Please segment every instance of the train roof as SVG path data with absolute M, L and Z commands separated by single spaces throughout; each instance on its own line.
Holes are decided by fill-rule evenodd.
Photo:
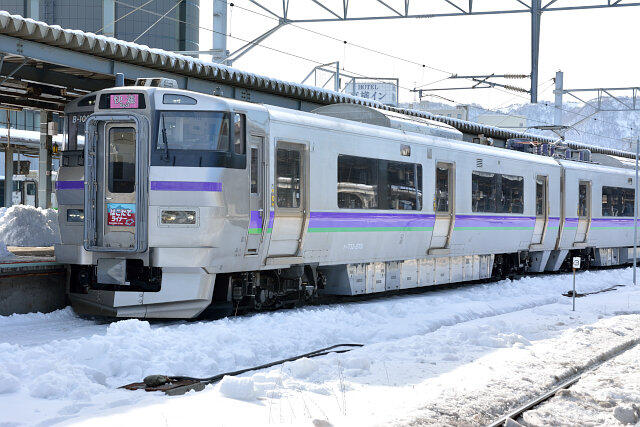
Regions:
M 599 153 L 592 153 L 592 162 L 580 162 L 573 160 L 561 159 L 463 141 L 461 132 L 449 125 L 420 117 L 409 116 L 394 112 L 355 104 L 337 104 L 325 106 L 308 112 L 270 105 L 254 103 L 175 88 L 144 86 L 125 86 L 105 89 L 87 95 L 70 102 L 65 109 L 66 113 L 76 110 L 83 110 L 80 106 L 86 99 L 98 96 L 103 93 L 119 93 L 144 92 L 154 98 L 154 108 L 168 109 L 192 108 L 194 106 L 163 104 L 162 98 L 156 95 L 172 94 L 183 95 L 196 99 L 198 109 L 209 109 L 263 113 L 268 113 L 271 120 L 302 124 L 319 128 L 368 134 L 377 137 L 397 138 L 401 134 L 406 142 L 422 144 L 436 144 L 442 148 L 469 151 L 482 155 L 525 160 L 543 164 L 581 165 L 576 168 L 599 166 L 610 171 L 618 169 L 633 169 L 634 165 L 631 159 Z M 84 107 L 85 111 L 94 109 L 94 105 Z
M 543 156 L 495 147 L 488 146 L 435 135 L 431 135 L 389 127 L 325 115 L 316 114 L 272 106 L 266 106 L 272 121 L 309 126 L 319 129 L 345 132 L 368 135 L 377 138 L 389 138 L 401 142 L 437 147 L 450 150 L 461 150 L 487 156 L 524 160 L 530 162 L 534 161 L 539 164 L 558 165 L 552 157 Z

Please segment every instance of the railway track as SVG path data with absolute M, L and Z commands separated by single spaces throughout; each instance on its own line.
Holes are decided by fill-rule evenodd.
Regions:
M 601 365 L 614 359 L 636 347 L 640 344 L 640 338 L 631 340 L 616 347 L 609 352 L 602 355 L 593 363 L 583 367 L 573 374 L 564 379 L 558 384 L 541 394 L 536 396 L 517 408 L 503 415 L 486 426 L 489 427 L 506 426 L 509 420 L 516 421 L 522 417 L 524 413 L 535 408 L 553 398 L 561 390 L 568 389 L 574 385 L 586 375 L 598 369 Z

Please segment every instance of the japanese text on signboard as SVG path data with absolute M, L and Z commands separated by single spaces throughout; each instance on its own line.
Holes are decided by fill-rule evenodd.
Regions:
M 110 226 L 135 226 L 135 204 L 123 203 L 111 203 L 107 205 L 108 214 L 107 223 Z

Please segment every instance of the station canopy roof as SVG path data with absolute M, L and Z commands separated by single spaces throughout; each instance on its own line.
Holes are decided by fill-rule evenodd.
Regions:
M 334 91 L 268 77 L 199 59 L 83 31 L 67 29 L 0 11 L 0 105 L 6 108 L 27 108 L 61 112 L 67 102 L 85 93 L 113 86 L 115 73 L 122 73 L 130 81 L 140 77 L 165 77 L 175 79 L 182 88 L 208 93 L 216 93 L 216 85 L 258 94 L 255 99 L 267 103 L 271 100 L 296 101 L 298 108 L 310 110 L 318 106 L 339 103 L 354 103 L 446 123 L 468 135 L 477 135 L 504 140 L 511 138 L 527 138 L 539 142 L 554 143 L 556 139 L 488 126 L 453 118 L 435 115 L 422 111 L 387 106 L 377 102 Z M 589 148 L 601 153 L 628 157 L 631 153 L 576 143 L 568 143 L 573 148 Z M 222 96 L 229 96 L 223 89 Z

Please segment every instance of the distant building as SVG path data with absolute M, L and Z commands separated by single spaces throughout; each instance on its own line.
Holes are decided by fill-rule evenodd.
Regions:
M 458 106 L 454 109 L 429 109 L 428 112 L 437 115 L 449 117 L 458 119 L 465 120 L 465 121 L 469 119 L 469 112 L 467 106 Z
M 497 114 L 480 114 L 476 115 L 478 111 L 485 111 L 469 105 L 459 105 L 449 108 L 443 108 L 443 104 L 426 101 L 420 101 L 422 102 L 402 104 L 408 108 L 416 109 L 428 112 L 437 115 L 475 122 L 485 125 L 516 130 L 526 130 L 528 126 L 526 117 L 522 116 L 517 116 Z
M 53 25 L 111 36 L 116 38 L 170 51 L 183 50 L 199 50 L 199 0 L 156 0 L 149 2 L 144 0 L 1 0 L 0 9 L 47 23 Z
M 0 10 L 63 27 L 101 34 L 136 43 L 170 51 L 185 50 L 199 50 L 199 0 L 156 0 L 149 2 L 145 0 L 0 0 Z M 10 111 L 11 128 L 39 131 L 40 118 L 38 112 L 34 111 Z M 6 127 L 6 114 L 0 110 L 0 127 Z
M 448 108 L 442 108 L 442 104 L 435 104 L 431 102 L 427 101 L 421 101 L 419 102 L 406 104 L 407 108 L 415 109 L 428 112 L 437 115 L 459 119 L 464 120 L 469 120 L 469 106 L 465 105 L 457 105 L 456 107 Z
M 490 126 L 523 131 L 527 128 L 527 121 L 526 117 L 521 116 L 517 116 L 494 114 L 482 114 L 478 115 L 475 121 L 482 124 Z

